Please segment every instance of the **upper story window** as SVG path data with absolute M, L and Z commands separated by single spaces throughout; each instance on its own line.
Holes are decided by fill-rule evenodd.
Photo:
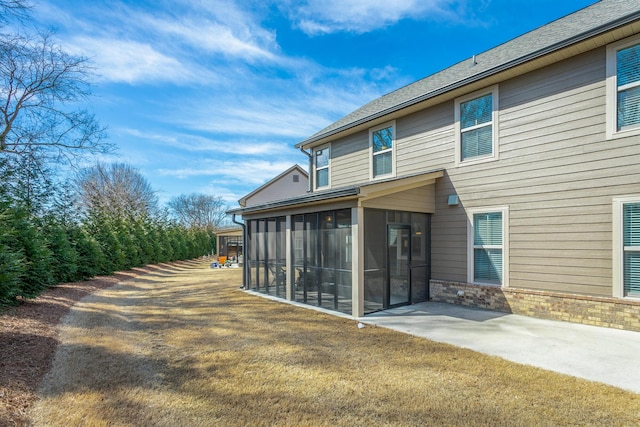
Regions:
M 640 133 L 640 37 L 635 37 L 609 45 L 607 49 L 607 138 L 611 138 Z
M 474 93 L 455 100 L 456 139 L 456 165 L 471 162 L 492 160 L 497 158 L 496 149 L 497 145 L 498 89 L 494 87 L 484 91 Z
M 371 165 L 371 179 L 382 177 L 395 176 L 395 121 L 381 126 L 370 129 Z
M 329 186 L 329 176 L 330 154 L 330 146 L 324 146 L 314 150 L 314 158 L 315 180 L 315 188 L 317 189 Z

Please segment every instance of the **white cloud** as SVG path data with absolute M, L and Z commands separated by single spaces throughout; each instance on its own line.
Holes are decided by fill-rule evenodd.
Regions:
M 219 53 L 229 56 L 251 61 L 256 60 L 273 60 L 277 58 L 271 50 L 278 50 L 274 34 L 260 27 L 257 23 L 245 22 L 250 17 L 244 17 L 238 21 L 231 20 L 227 17 L 222 17 L 221 21 L 216 21 L 216 17 L 199 14 L 189 14 L 179 18 L 146 14 L 137 20 L 137 25 L 142 29 L 155 32 L 160 38 L 174 41 L 178 40 L 186 47 L 197 50 L 200 54 L 204 51 L 211 53 Z M 238 16 L 239 12 L 233 15 Z
M 70 36 L 66 45 L 71 47 L 74 53 L 82 53 L 92 58 L 103 81 L 130 85 L 170 83 L 187 89 L 184 93 L 166 97 L 163 101 L 172 113 L 156 116 L 157 120 L 211 133 L 232 134 L 302 139 L 365 102 L 378 96 L 390 87 L 397 87 L 397 82 L 381 87 L 379 81 L 393 78 L 394 70 L 387 68 L 373 71 L 328 69 L 310 61 L 280 54 L 274 31 L 262 27 L 261 18 L 255 10 L 244 10 L 232 1 L 180 0 L 171 8 L 173 15 L 161 9 L 143 9 L 120 2 L 109 3 L 109 8 L 100 2 L 83 5 L 82 13 L 72 16 L 61 6 L 57 8 L 49 3 L 47 11 L 50 17 L 78 35 Z M 382 2 L 347 0 L 348 4 L 365 13 L 377 13 Z M 300 9 L 309 15 L 325 8 L 310 0 Z M 404 10 L 411 7 L 413 0 L 402 0 L 393 10 Z M 332 7 L 325 9 L 343 8 L 337 0 L 332 0 Z M 326 10 L 325 19 L 331 15 Z
M 309 135 L 327 123 L 327 118 L 323 116 L 321 112 L 315 112 L 300 106 L 299 102 L 292 101 L 292 105 L 275 105 L 269 101 L 253 100 L 244 103 L 237 102 L 224 108 L 217 103 L 208 107 L 204 107 L 202 111 L 191 116 L 187 115 L 180 124 L 192 129 L 212 133 L 229 135 L 233 134 L 247 136 L 272 138 L 276 137 L 297 140 Z
M 210 176 L 215 178 L 211 183 L 218 184 L 228 185 L 232 183 L 253 187 L 258 187 L 274 177 L 278 175 L 296 163 L 295 161 L 280 160 L 274 161 L 255 159 L 244 160 L 240 158 L 236 158 L 232 160 L 208 159 L 204 160 L 198 165 L 194 167 L 171 169 L 166 168 L 158 170 L 158 173 L 163 176 L 168 176 L 183 179 L 196 176 Z
M 359 69 L 336 70 L 302 62 L 297 65 L 294 75 L 287 79 L 277 79 L 256 75 L 250 80 L 237 80 L 229 93 L 223 93 L 217 88 L 214 96 L 207 96 L 207 92 L 201 92 L 201 96 L 193 97 L 181 109 L 180 114 L 169 116 L 167 120 L 192 130 L 216 134 L 237 135 L 254 138 L 280 138 L 297 142 L 311 135 L 330 123 L 371 100 L 406 82 L 399 80 L 397 71 L 390 67 L 367 71 Z
M 393 1 L 383 0 L 307 0 L 295 8 L 291 3 L 287 3 L 287 11 L 296 26 L 308 35 L 316 35 L 343 32 L 365 33 L 392 25 L 405 18 L 415 18 L 453 16 L 447 9 L 456 1 L 452 0 L 397 0 Z
M 192 71 L 175 58 L 169 57 L 156 50 L 151 45 L 139 42 L 80 36 L 69 40 L 67 48 L 71 53 L 85 55 L 91 58 L 98 70 L 98 75 L 101 80 L 111 82 L 123 82 L 131 84 L 138 81 L 171 82 L 185 82 L 195 79 Z
M 214 153 L 240 155 L 251 155 L 255 156 L 264 155 L 273 155 L 273 153 L 281 153 L 290 148 L 290 144 L 271 142 L 237 139 L 232 141 L 224 140 L 220 140 L 184 133 L 163 133 L 147 132 L 136 129 L 121 129 L 121 132 L 128 135 L 168 147 L 177 148 L 182 151 L 189 152 Z
M 226 80 L 225 76 L 233 74 L 234 64 L 281 61 L 278 55 L 279 48 L 273 32 L 262 28 L 250 13 L 240 10 L 231 3 L 216 5 L 225 7 L 205 8 L 195 3 L 185 2 L 186 8 L 173 16 L 159 8 L 145 8 L 127 5 L 122 2 L 92 2 L 78 7 L 74 15 L 61 5 L 45 4 L 38 8 L 40 19 L 59 29 L 59 35 L 72 53 L 85 55 L 91 58 L 99 69 L 100 76 L 107 82 L 144 83 L 169 82 L 183 85 L 188 83 L 215 84 Z

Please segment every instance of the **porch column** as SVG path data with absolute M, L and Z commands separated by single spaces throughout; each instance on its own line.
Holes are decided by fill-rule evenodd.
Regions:
M 286 219 L 285 242 L 286 257 L 285 255 L 286 263 L 286 294 L 285 296 L 287 300 L 293 300 L 293 293 L 292 291 L 295 278 L 295 270 L 293 267 L 292 244 L 292 216 L 287 214 Z
M 352 232 L 352 315 L 355 317 L 362 317 L 364 314 L 364 256 L 365 252 L 364 247 L 364 208 L 360 207 L 351 208 Z

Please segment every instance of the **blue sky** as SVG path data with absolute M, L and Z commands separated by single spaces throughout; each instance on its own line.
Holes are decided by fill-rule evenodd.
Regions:
M 166 0 L 141 1 L 125 0 L 44 0 L 35 2 L 34 16 L 39 24 L 54 28 L 62 45 L 71 52 L 89 57 L 95 67 L 92 107 L 99 121 L 108 127 L 110 141 L 118 146 L 118 157 L 102 160 L 127 162 L 140 170 L 157 192 L 162 203 L 177 195 L 195 192 L 221 196 L 233 207 L 239 198 L 296 163 L 306 168 L 308 159 L 292 146 L 372 99 L 431 74 L 595 2 L 591 0 L 279 0 Z

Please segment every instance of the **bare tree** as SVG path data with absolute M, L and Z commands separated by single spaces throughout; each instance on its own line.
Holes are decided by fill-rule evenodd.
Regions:
M 82 108 L 73 108 L 78 104 L 82 105 L 90 94 L 89 76 L 90 68 L 86 58 L 70 55 L 54 42 L 50 34 L 28 37 L 12 34 L 0 36 L 0 154 L 30 154 L 37 149 L 40 154 L 59 158 L 63 156 L 69 159 L 86 152 L 97 153 L 110 151 L 112 146 L 104 142 L 105 130 L 90 112 Z
M 16 18 L 20 20 L 26 19 L 31 8 L 31 6 L 27 0 L 0 0 L 0 24 L 6 23 L 11 18 Z
M 210 195 L 193 193 L 189 195 L 181 195 L 173 198 L 168 205 L 171 210 L 182 224 L 188 227 L 206 228 L 214 230 L 218 228 L 223 224 L 226 217 L 226 206 L 222 198 Z
M 138 170 L 127 164 L 121 163 L 104 164 L 99 163 L 92 167 L 82 170 L 78 175 L 76 181 L 80 197 L 81 204 L 89 211 L 109 214 L 113 216 L 124 215 L 137 217 L 154 213 L 157 209 L 157 196 L 146 179 L 142 176 Z

